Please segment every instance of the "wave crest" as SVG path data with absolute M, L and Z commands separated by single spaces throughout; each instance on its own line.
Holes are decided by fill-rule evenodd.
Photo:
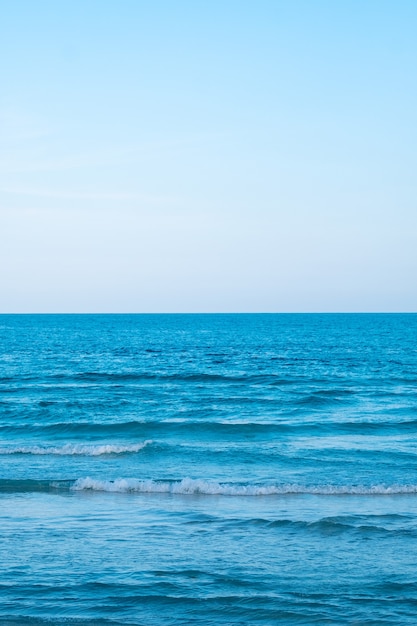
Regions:
M 237 485 L 208 481 L 200 479 L 185 478 L 179 481 L 167 481 L 143 480 L 131 478 L 119 479 L 113 481 L 101 480 L 88 477 L 77 479 L 70 489 L 77 491 L 89 490 L 93 491 L 127 493 L 161 493 L 191 495 L 256 496 L 303 494 L 322 495 L 384 495 L 407 494 L 417 494 L 417 485 L 384 485 L 362 486 L 358 485 L 336 486 L 330 485 L 304 486 L 295 484 L 279 485 Z
M 53 455 L 70 456 L 74 455 L 87 456 L 96 456 L 116 454 L 136 453 L 152 443 L 151 439 L 140 443 L 128 445 L 108 444 L 99 444 L 95 445 L 87 444 L 74 444 L 68 443 L 61 446 L 48 446 L 40 445 L 28 446 L 0 447 L 0 455 L 26 454 L 27 455 Z

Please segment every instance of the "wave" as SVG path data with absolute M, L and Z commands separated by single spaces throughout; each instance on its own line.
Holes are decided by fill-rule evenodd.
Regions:
M 320 408 L 324 406 L 345 404 L 350 400 L 356 400 L 356 395 L 353 389 L 341 389 L 337 387 L 333 389 L 320 389 L 308 394 L 302 395 L 301 394 L 299 399 L 294 400 L 294 404 L 303 407 Z
M 383 495 L 406 494 L 417 494 L 417 485 L 384 485 L 362 486 L 350 485 L 344 486 L 326 485 L 306 486 L 294 484 L 274 485 L 250 485 L 221 483 L 199 479 L 185 478 L 179 481 L 166 481 L 142 480 L 131 478 L 122 478 L 111 481 L 88 477 L 77 479 L 71 487 L 72 491 L 94 491 L 128 493 L 161 493 L 191 495 L 255 496 L 310 494 L 315 495 Z
M 49 424 L 38 423 L 17 425 L 13 424 L 0 426 L 0 432 L 7 434 L 35 433 L 40 432 L 55 435 L 72 434 L 77 436 L 94 435 L 132 436 L 151 435 L 158 433 L 164 434 L 182 432 L 209 436 L 218 432 L 224 435 L 229 433 L 234 436 L 248 433 L 275 434 L 279 432 L 315 429 L 315 425 L 291 425 L 287 423 L 253 422 L 229 422 L 225 421 L 219 422 L 203 420 L 199 421 L 191 421 L 185 420 L 169 420 L 147 421 L 132 420 L 118 423 L 112 422 L 57 422 Z
M 406 516 L 392 516 L 389 520 L 387 515 L 351 516 L 324 517 L 316 520 L 300 520 L 289 518 L 272 519 L 256 518 L 241 519 L 243 518 L 220 519 L 216 517 L 201 522 L 197 521 L 192 523 L 216 524 L 222 527 L 247 528 L 253 527 L 260 530 L 281 529 L 295 529 L 327 535 L 334 535 L 346 533 L 354 533 L 362 536 L 379 534 L 380 535 L 399 534 L 416 537 L 417 529 Z
M 107 480 L 89 477 L 74 479 L 40 480 L 26 479 L 0 479 L 0 492 L 6 493 L 25 492 L 82 492 L 86 491 L 110 493 L 139 494 L 156 494 L 251 497 L 305 495 L 334 496 L 378 496 L 411 495 L 417 494 L 417 484 L 408 484 L 342 485 L 321 484 L 315 485 L 287 484 L 259 484 L 225 483 L 201 479 L 185 478 L 181 480 L 162 480 L 127 478 L 120 478 L 113 480 Z
M 105 444 L 92 445 L 80 444 L 74 444 L 68 443 L 61 446 L 42 446 L 38 445 L 30 446 L 0 447 L 0 455 L 13 455 L 17 454 L 28 455 L 54 455 L 69 456 L 73 455 L 90 456 L 136 453 L 152 443 L 151 439 L 140 443 L 129 445 Z
M 57 617 L 36 617 L 24 615 L 6 615 L 2 617 L 2 626 L 126 626 L 127 622 L 116 621 L 115 619 L 97 618 Z M 27 589 L 35 593 L 39 591 L 39 586 L 34 585 L 33 587 Z M 44 589 L 49 590 L 47 586 Z
M 20 375 L 18 379 L 21 382 L 38 382 L 40 379 L 43 382 L 53 381 L 70 382 L 68 381 L 91 383 L 110 382 L 108 383 L 129 382 L 163 381 L 184 382 L 195 382 L 199 383 L 204 382 L 247 383 L 247 382 L 270 385 L 283 385 L 294 384 L 298 380 L 294 377 L 284 377 L 274 373 L 262 374 L 251 374 L 245 373 L 225 374 L 206 372 L 188 372 L 178 373 L 141 371 L 132 372 L 108 371 L 90 371 L 88 372 L 56 373 L 48 375 L 44 375 L 41 379 L 35 375 L 31 374 L 25 375 Z M 0 383 L 16 383 L 16 378 L 9 376 L 1 376 Z M 313 383 L 317 379 L 312 379 Z
M 74 480 L 46 480 L 24 479 L 0 479 L 0 493 L 7 493 L 11 494 L 20 493 L 34 493 L 38 492 L 45 493 L 56 493 L 69 492 L 74 483 Z
M 380 421 L 359 420 L 350 422 L 346 421 L 332 421 L 327 423 L 312 421 L 299 423 L 286 420 L 280 421 L 266 421 L 238 420 L 211 421 L 205 420 L 193 421 L 185 419 L 181 420 L 161 419 L 163 420 L 147 421 L 132 420 L 121 422 L 66 422 L 23 424 L 3 424 L 0 428 L 0 433 L 11 436 L 31 433 L 71 437 L 100 436 L 147 438 L 177 434 L 188 436 L 193 435 L 205 439 L 215 436 L 225 437 L 230 436 L 235 440 L 240 437 L 251 438 L 265 437 L 281 435 L 314 436 L 337 434 L 361 435 L 414 433 L 417 426 L 417 419 Z

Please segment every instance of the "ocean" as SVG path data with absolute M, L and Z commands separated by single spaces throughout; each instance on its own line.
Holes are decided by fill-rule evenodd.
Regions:
M 0 624 L 12 626 L 74 626 L 297 625 L 416 625 L 417 615 L 417 314 L 143 314 L 139 315 L 0 315 Z

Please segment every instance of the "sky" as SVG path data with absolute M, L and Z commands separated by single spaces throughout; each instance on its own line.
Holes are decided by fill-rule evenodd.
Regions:
M 209 0 L 0 0 L 0 313 L 70 312 L 417 312 L 417 3 L 413 0 Z

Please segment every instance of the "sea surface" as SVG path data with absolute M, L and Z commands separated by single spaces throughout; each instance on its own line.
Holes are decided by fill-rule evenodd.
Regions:
M 90 626 L 293 625 L 417 625 L 417 314 L 192 314 L 188 315 L 0 315 L 0 624 L 12 626 Z

